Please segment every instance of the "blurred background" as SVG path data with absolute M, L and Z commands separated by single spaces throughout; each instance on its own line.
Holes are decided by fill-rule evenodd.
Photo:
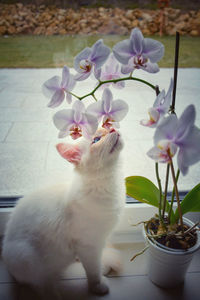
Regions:
M 130 34 L 132 28 L 139 27 L 145 36 L 155 36 L 164 43 L 166 50 L 165 56 L 160 65 L 162 67 L 173 67 L 173 62 L 172 53 L 174 45 L 174 36 L 177 30 L 183 36 L 182 41 L 180 67 L 200 67 L 199 59 L 200 33 L 200 0 L 157 0 L 108 0 L 78 0 L 74 1 L 64 0 L 24 0 L 19 2 L 14 0 L 0 0 L 0 67 L 58 67 L 64 64 L 73 65 L 73 56 L 85 47 L 91 45 L 103 35 L 106 44 L 111 47 L 125 36 Z M 190 52 L 191 48 L 193 52 L 192 58 Z

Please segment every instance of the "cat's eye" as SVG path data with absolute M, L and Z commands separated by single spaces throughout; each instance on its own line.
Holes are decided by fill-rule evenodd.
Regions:
M 95 137 L 92 142 L 92 144 L 97 143 L 101 138 L 101 136 L 97 136 L 99 137 Z

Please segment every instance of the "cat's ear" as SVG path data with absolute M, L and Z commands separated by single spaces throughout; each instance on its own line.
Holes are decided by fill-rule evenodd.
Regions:
M 62 157 L 70 162 L 76 164 L 77 166 L 81 160 L 82 153 L 78 145 L 74 145 L 62 143 L 60 143 L 56 145 L 56 147 L 59 153 Z

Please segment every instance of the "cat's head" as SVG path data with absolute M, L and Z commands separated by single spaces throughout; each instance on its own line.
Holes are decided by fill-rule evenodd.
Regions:
M 120 152 L 123 147 L 123 143 L 122 139 L 120 135 L 117 131 L 113 129 L 109 130 L 103 128 L 98 130 L 93 137 L 92 141 L 88 142 L 89 141 L 83 141 L 78 143 L 74 145 L 70 144 L 61 143 L 56 146 L 59 153 L 62 157 L 75 165 L 77 170 L 81 172 L 89 172 L 101 170 L 105 169 L 115 164 L 118 158 Z

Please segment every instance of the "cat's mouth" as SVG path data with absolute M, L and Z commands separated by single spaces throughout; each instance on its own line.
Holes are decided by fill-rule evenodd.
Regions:
M 113 152 L 118 144 L 120 136 L 121 135 L 117 134 L 117 138 L 111 149 L 109 153 L 113 153 Z

